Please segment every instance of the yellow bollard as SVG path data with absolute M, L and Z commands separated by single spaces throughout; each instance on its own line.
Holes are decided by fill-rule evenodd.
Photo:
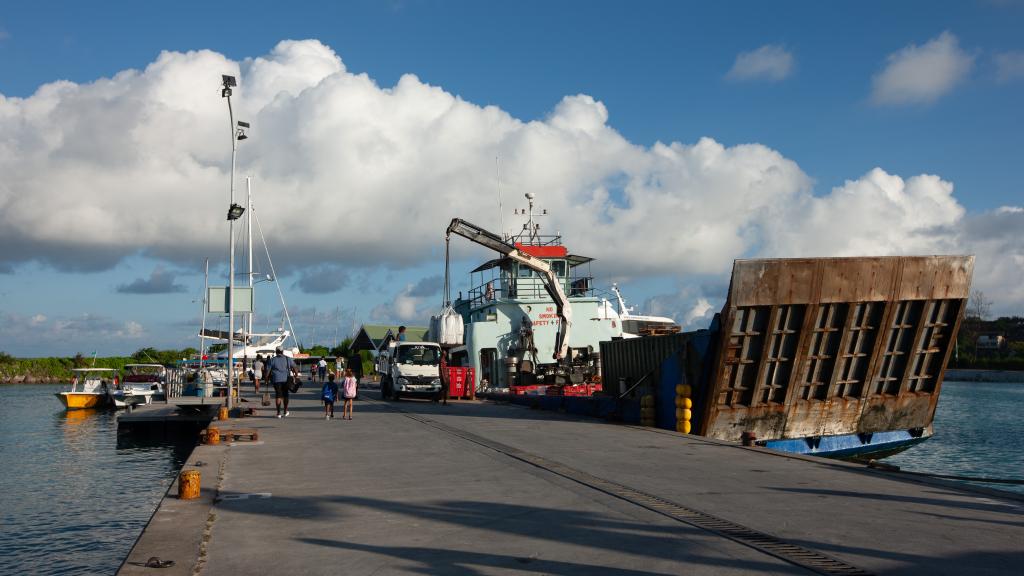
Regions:
M 207 429 L 204 443 L 208 445 L 216 445 L 220 443 L 220 432 L 218 428 L 214 427 L 208 427 Z
M 178 495 L 179 499 L 194 499 L 200 497 L 200 490 L 201 476 L 199 470 L 187 470 L 180 473 L 179 478 Z
M 220 406 L 218 413 L 218 420 L 224 421 L 228 419 L 229 415 L 228 410 L 226 406 Z

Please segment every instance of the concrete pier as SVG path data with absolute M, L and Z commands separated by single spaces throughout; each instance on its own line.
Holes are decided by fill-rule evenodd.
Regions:
M 681 574 L 1013 574 L 1024 561 L 1024 498 L 969 489 L 938 481 L 907 479 L 853 464 L 786 455 L 657 430 L 612 424 L 489 402 L 457 402 L 446 407 L 418 401 L 380 402 L 374 392 L 364 392 L 352 421 L 326 420 L 311 390 L 294 398 L 289 418 L 275 419 L 273 406 L 250 417 L 216 423 L 221 428 L 259 428 L 259 440 L 197 447 L 185 467 L 202 471 L 203 496 L 198 500 L 180 501 L 173 485 L 121 569 L 120 574 L 152 574 L 144 565 L 152 557 L 176 562 L 160 574 L 615 574 L 631 576 Z

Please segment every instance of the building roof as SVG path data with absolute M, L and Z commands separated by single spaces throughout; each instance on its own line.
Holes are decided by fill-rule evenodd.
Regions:
M 351 350 L 370 350 L 375 351 L 379 349 L 382 344 L 398 333 L 399 325 L 371 325 L 363 324 L 351 346 Z M 429 328 L 420 326 L 406 326 L 406 333 L 408 341 L 424 341 Z

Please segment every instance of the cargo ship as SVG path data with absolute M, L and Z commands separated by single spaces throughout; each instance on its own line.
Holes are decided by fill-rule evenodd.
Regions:
M 499 236 L 456 217 L 447 230 L 500 253 L 471 272 L 471 290 L 447 308 L 463 320 L 458 342 L 448 341 L 451 365 L 472 367 L 477 393 L 497 395 L 517 402 L 792 452 L 847 458 L 882 457 L 929 439 L 944 374 L 968 299 L 974 256 L 911 256 L 735 260 L 725 304 L 707 329 L 635 338 L 625 337 L 621 320 L 593 289 L 593 277 L 582 268 L 594 259 L 571 254 L 558 236 L 540 236 L 531 193 L 528 220 L 517 236 Z

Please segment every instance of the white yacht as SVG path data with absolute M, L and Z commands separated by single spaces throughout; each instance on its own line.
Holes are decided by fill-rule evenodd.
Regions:
M 124 377 L 120 383 L 108 388 L 109 399 L 115 407 L 120 408 L 141 404 L 150 404 L 155 398 L 159 399 L 164 397 L 167 374 L 166 368 L 159 364 L 127 364 L 124 368 Z
M 623 336 L 627 338 L 632 337 L 672 334 L 680 332 L 681 326 L 672 319 L 667 317 L 639 315 L 633 314 L 633 307 L 627 307 L 622 296 L 617 284 L 612 284 L 612 290 L 617 298 L 618 308 L 618 316 L 622 326 Z

